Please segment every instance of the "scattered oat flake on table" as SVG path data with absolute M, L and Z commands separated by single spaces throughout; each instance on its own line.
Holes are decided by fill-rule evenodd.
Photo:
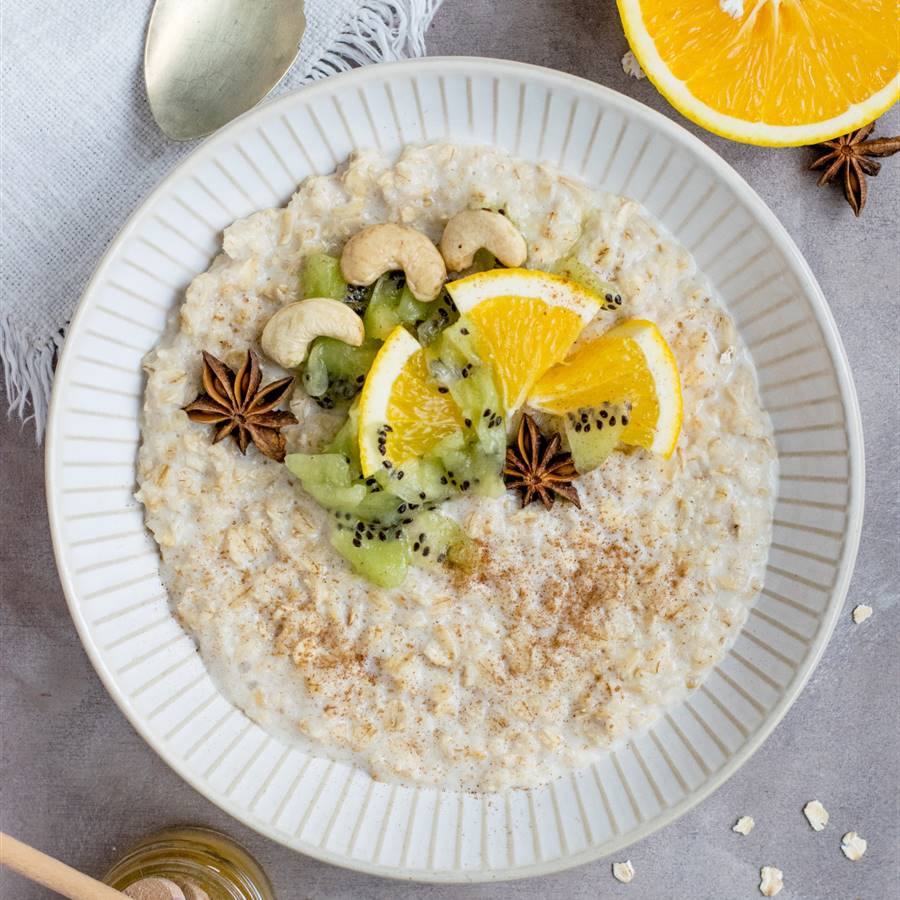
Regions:
M 621 863 L 613 863 L 612 868 L 613 876 L 619 881 L 623 883 L 627 883 L 631 882 L 634 876 L 635 872 L 633 865 L 629 859 Z
M 855 832 L 851 831 L 843 835 L 841 842 L 841 849 L 844 854 L 849 860 L 854 861 L 860 860 L 867 850 L 867 841 L 861 837 Z
M 749 816 L 742 816 L 737 821 L 732 828 L 732 831 L 745 836 L 751 832 L 755 824 L 753 817 Z
M 855 607 L 852 614 L 853 619 L 856 624 L 860 624 L 868 619 L 872 615 L 873 611 L 872 607 L 862 604 Z
M 829 814 L 822 804 L 817 800 L 812 800 L 807 803 L 803 810 L 804 814 L 812 828 L 816 831 L 822 831 L 826 826 L 829 820 Z
M 622 68 L 625 74 L 639 80 L 645 79 L 646 76 L 635 56 L 633 52 L 629 50 L 622 58 L 621 62 Z
M 760 871 L 760 881 L 759 890 L 764 896 L 771 897 L 776 895 L 783 889 L 783 873 L 780 869 L 770 866 L 763 866 Z

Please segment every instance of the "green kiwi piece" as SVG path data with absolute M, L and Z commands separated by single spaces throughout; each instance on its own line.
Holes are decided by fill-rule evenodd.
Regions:
M 325 253 L 313 253 L 304 261 L 301 279 L 301 298 L 321 297 L 341 300 L 361 315 L 367 307 L 372 291 L 372 287 L 349 285 L 343 278 L 338 258 Z
M 380 345 L 378 341 L 368 340 L 358 347 L 354 347 L 333 338 L 321 337 L 315 339 L 303 367 L 302 382 L 304 389 L 324 408 L 330 409 L 353 398 L 360 391 Z
M 320 297 L 343 300 L 347 294 L 348 286 L 341 273 L 339 259 L 325 253 L 312 253 L 304 261 L 301 274 L 301 290 L 302 298 Z
M 622 433 L 627 425 L 630 408 L 629 404 L 604 403 L 597 407 L 585 407 L 569 412 L 562 417 L 564 430 L 575 467 L 579 473 L 589 472 L 601 465 L 618 444 Z
M 336 487 L 332 485 L 309 482 L 303 482 L 304 489 L 324 508 L 335 512 L 354 515 L 365 498 L 367 493 L 364 485 L 356 483 L 346 487 Z
M 430 373 L 452 397 L 461 410 L 467 431 L 472 432 L 486 455 L 503 454 L 506 444 L 505 413 L 491 367 L 479 357 L 475 343 L 475 326 L 464 317 L 443 331 L 437 341 L 425 351 Z
M 316 339 L 303 365 L 301 375 L 301 382 L 305 391 L 313 398 L 318 398 L 324 396 L 328 390 L 329 380 L 329 373 L 325 362 L 324 355 L 321 351 L 314 353 L 317 341 L 322 339 Z
M 359 404 L 356 398 L 348 410 L 347 418 L 329 443 L 324 449 L 323 453 L 340 453 L 348 460 L 354 480 L 360 476 L 361 468 L 359 456 L 358 433 Z
M 377 524 L 386 526 L 399 525 L 404 517 L 408 517 L 407 512 L 408 506 L 402 499 L 391 493 L 380 489 L 376 489 L 366 484 L 367 492 L 364 498 L 352 512 L 353 517 L 360 522 Z
M 347 458 L 342 453 L 322 453 L 320 454 L 289 454 L 285 460 L 285 465 L 301 482 L 304 489 L 324 508 L 343 513 L 355 511 L 367 494 L 365 485 L 353 481 L 354 473 Z
M 438 446 L 435 451 L 444 467 L 449 485 L 455 491 L 491 497 L 501 496 L 505 489 L 502 477 L 504 453 L 486 453 L 476 441 L 470 441 L 459 447 Z
M 400 324 L 400 320 L 397 309 L 400 302 L 403 284 L 402 276 L 391 272 L 381 276 L 376 282 L 363 318 L 367 337 L 371 340 L 384 341 L 395 327 Z
M 349 461 L 343 454 L 335 452 L 311 454 L 298 453 L 286 455 L 285 464 L 290 471 L 305 484 L 312 483 L 325 486 L 348 487 L 352 484 L 353 478 Z
M 425 567 L 445 563 L 470 568 L 474 557 L 474 545 L 459 524 L 452 519 L 434 511 L 426 511 L 419 514 L 405 530 L 406 545 L 409 560 L 412 564 Z
M 421 505 L 432 504 L 443 501 L 451 495 L 451 490 L 443 467 L 439 460 L 426 457 L 421 459 L 410 460 L 398 468 L 389 470 L 380 470 L 374 477 L 383 489 L 416 508 Z
M 425 347 L 431 345 L 446 328 L 456 322 L 459 318 L 459 312 L 446 290 L 442 290 L 438 298 L 427 304 L 426 315 L 422 320 L 414 320 L 413 325 L 415 333 L 420 344 Z
M 578 283 L 604 299 L 603 309 L 609 311 L 615 311 L 621 308 L 624 302 L 623 297 L 618 287 L 612 283 L 601 279 L 590 267 L 583 263 L 574 254 L 560 259 L 553 264 L 553 272 Z
M 408 286 L 404 284 L 400 294 L 396 310 L 399 321 L 413 331 L 424 322 L 431 312 L 431 303 L 417 300 L 412 293 Z
M 332 545 L 347 561 L 355 572 L 372 583 L 387 588 L 398 587 L 404 580 L 408 570 L 406 543 L 396 535 L 396 531 L 391 531 L 389 536 L 388 530 L 367 528 L 361 523 L 364 527 L 336 524 L 330 538 Z
M 473 274 L 494 269 L 503 267 L 492 253 L 484 247 L 475 252 L 473 259 L 473 264 L 468 273 Z

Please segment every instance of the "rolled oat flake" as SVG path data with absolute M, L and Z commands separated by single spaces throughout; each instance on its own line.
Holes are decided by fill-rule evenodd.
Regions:
M 823 830 L 829 822 L 829 814 L 822 804 L 817 800 L 812 800 L 807 803 L 803 810 L 804 814 L 812 828 L 818 832 Z
M 768 897 L 776 896 L 783 888 L 783 873 L 780 869 L 770 866 L 763 866 L 760 871 L 760 883 L 759 887 L 760 893 Z
M 860 860 L 867 850 L 867 841 L 858 835 L 855 831 L 844 833 L 841 843 L 841 849 L 844 854 L 849 860 L 854 861 Z
M 631 882 L 634 876 L 635 872 L 633 865 L 629 859 L 624 862 L 618 863 L 613 863 L 612 870 L 614 877 L 619 881 L 623 883 L 627 883 Z

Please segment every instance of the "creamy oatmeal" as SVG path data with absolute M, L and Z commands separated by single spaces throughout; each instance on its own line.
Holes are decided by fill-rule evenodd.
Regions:
M 590 760 L 592 754 L 644 725 L 698 684 L 735 638 L 760 587 L 770 538 L 776 458 L 769 419 L 760 405 L 754 369 L 733 323 L 686 252 L 634 201 L 593 191 L 550 168 L 519 162 L 496 150 L 443 144 L 408 148 L 396 160 L 361 151 L 333 175 L 307 178 L 286 208 L 262 211 L 225 229 L 222 254 L 191 284 L 179 313 L 144 365 L 148 374 L 139 461 L 140 499 L 162 556 L 162 573 L 176 613 L 226 694 L 263 727 L 305 745 L 360 762 L 379 778 L 472 789 L 535 786 Z M 300 263 L 313 251 L 337 252 L 364 225 L 393 220 L 420 229 L 437 242 L 447 218 L 464 208 L 502 206 L 528 240 L 528 266 L 545 269 L 570 252 L 619 285 L 627 304 L 586 328 L 584 339 L 629 316 L 654 320 L 670 343 L 681 372 L 685 414 L 677 449 L 669 461 L 640 450 L 613 453 L 602 467 L 578 480 L 583 506 L 521 507 L 517 497 L 453 499 L 441 510 L 461 523 L 475 541 L 480 561 L 469 575 L 449 568 L 413 569 L 400 589 L 378 589 L 352 573 L 328 542 L 329 515 L 305 494 L 285 467 L 251 450 L 242 457 L 229 442 L 211 445 L 208 431 L 190 422 L 181 408 L 197 395 L 202 349 L 236 367 L 272 313 L 296 296 Z M 291 406 L 300 424 L 285 429 L 289 451 L 317 451 L 341 424 L 342 414 L 321 409 L 297 387 Z M 265 361 L 265 381 L 284 372 Z

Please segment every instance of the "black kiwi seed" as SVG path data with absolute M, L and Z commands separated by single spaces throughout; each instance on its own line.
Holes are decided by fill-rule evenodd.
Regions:
M 426 537 L 425 533 L 420 533 L 418 537 L 419 542 L 424 542 L 426 538 Z
M 462 327 L 459 332 L 463 335 L 469 335 L 469 333 L 470 333 L 468 329 L 464 327 Z
M 352 541 L 353 546 L 359 548 L 361 548 L 361 541 L 358 537 L 354 537 Z
M 621 417 L 621 422 L 623 426 L 627 426 L 629 421 L 627 416 L 623 414 Z
M 591 427 L 590 423 L 584 425 L 584 432 L 587 433 L 591 431 Z
M 588 421 L 588 417 L 587 413 L 582 413 L 580 417 L 581 422 L 585 425 Z
M 601 418 L 605 418 L 604 419 L 608 417 L 609 414 L 605 409 L 600 411 L 600 414 Z
M 466 427 L 471 427 L 472 425 L 472 420 L 469 418 L 465 418 L 464 421 Z
M 616 295 L 614 299 L 614 303 L 618 306 L 622 304 L 623 301 L 621 296 L 620 295 Z
M 442 394 L 445 394 L 449 392 L 449 388 L 445 386 L 439 386 L 438 388 L 438 392 Z
M 615 416 L 611 416 L 609 420 L 610 427 L 611 426 L 615 426 L 616 424 L 616 418 Z
M 423 557 L 427 557 L 430 553 L 430 548 L 429 546 L 425 546 L 422 551 L 422 553 Z
M 386 541 L 386 535 L 384 531 L 383 530 L 378 532 L 378 537 L 379 541 Z
M 363 384 L 365 380 L 365 375 L 358 375 L 356 379 L 356 383 L 359 384 Z
M 391 462 L 387 460 L 383 461 L 383 468 L 390 470 L 393 467 Z
M 492 411 L 488 408 L 484 410 L 483 415 L 482 413 L 483 418 L 487 418 L 491 416 L 492 415 Z
M 574 430 L 579 433 L 582 431 L 582 425 L 580 422 L 576 422 L 574 426 Z
M 383 427 L 386 432 L 392 432 L 393 430 L 392 426 L 388 425 L 390 424 L 385 424 Z
M 468 480 L 464 480 L 461 484 L 460 486 L 463 491 L 467 491 L 468 490 L 470 486 L 470 482 Z
M 442 485 L 447 485 L 448 481 L 448 480 L 445 476 L 441 476 L 440 481 Z
M 368 291 L 367 287 L 360 285 L 349 285 L 343 300 L 343 302 L 352 308 L 357 312 L 363 311 L 368 302 Z
M 413 545 L 413 551 L 416 552 L 420 549 L 420 544 L 417 540 Z
M 596 428 L 599 430 L 603 428 L 603 423 L 602 419 L 597 419 L 595 425 L 596 423 Z
M 405 474 L 404 470 L 399 470 L 396 474 L 397 480 L 402 480 Z
M 419 493 L 419 497 L 421 500 L 425 500 L 427 496 L 425 492 L 421 491 Z
M 414 519 L 410 518 L 405 518 L 402 520 L 402 524 L 407 525 L 412 523 Z
M 408 507 L 407 508 L 407 504 L 404 503 L 397 507 L 397 512 L 401 514 L 406 512 Z

